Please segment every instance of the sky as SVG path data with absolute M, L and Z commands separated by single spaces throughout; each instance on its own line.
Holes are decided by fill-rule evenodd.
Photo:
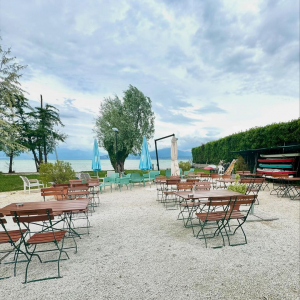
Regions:
M 117 95 L 121 98 L 130 84 L 136 87 L 152 100 L 152 107 L 155 114 L 155 138 L 163 137 L 174 133 L 178 139 L 178 149 L 190 151 L 192 147 L 255 127 L 299 118 L 299 0 L 212 0 L 208 1 L 200 0 L 146 0 L 102 1 L 84 0 L 45 1 L 39 0 L 0 0 L 0 29 L 1 43 L 4 49 L 10 47 L 18 62 L 27 66 L 21 79 L 22 88 L 27 92 L 26 96 L 33 106 L 39 106 L 41 93 L 45 102 L 57 107 L 65 127 L 61 129 L 69 135 L 65 144 L 59 144 L 61 148 L 88 150 L 93 147 L 95 117 L 99 114 L 100 103 L 106 98 Z M 158 141 L 159 148 L 170 147 L 171 139 Z M 149 141 L 150 151 L 154 150 L 154 138 Z

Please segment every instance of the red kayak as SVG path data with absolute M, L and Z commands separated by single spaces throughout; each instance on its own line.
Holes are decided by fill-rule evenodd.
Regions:
M 291 163 L 295 161 L 295 159 L 258 159 L 258 162 L 265 163 Z

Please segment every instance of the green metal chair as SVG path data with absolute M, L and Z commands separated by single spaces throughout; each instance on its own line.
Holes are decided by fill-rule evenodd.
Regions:
M 154 181 L 156 177 L 160 175 L 160 171 L 150 171 L 149 173 L 145 174 L 143 174 L 143 176 L 145 181 Z
M 25 247 L 26 253 L 29 258 L 27 264 L 25 274 L 25 279 L 24 283 L 59 278 L 61 278 L 60 273 L 60 260 L 66 260 L 61 258 L 63 252 L 66 256 L 68 260 L 69 258 L 67 252 L 63 248 L 65 235 L 69 232 L 65 230 L 58 230 L 52 227 L 52 222 L 54 218 L 52 211 L 52 209 L 37 209 L 35 210 L 20 210 L 11 212 L 14 217 L 14 222 L 16 222 L 21 230 L 21 224 L 27 224 L 40 222 L 45 221 L 50 222 L 47 229 L 50 231 L 44 231 L 44 229 L 38 232 L 35 232 L 31 234 L 29 239 L 25 240 L 25 237 L 22 231 L 22 237 L 23 243 Z M 35 279 L 28 281 L 28 269 L 33 257 L 37 257 L 41 263 L 52 262 L 57 262 L 57 276 Z M 58 256 L 57 258 L 51 260 L 43 261 L 38 253 L 44 253 L 46 252 L 57 252 Z M 38 251 L 36 251 L 37 246 L 41 244 L 45 245 L 46 244 L 52 243 L 56 246 L 49 249 L 45 249 Z
M 5 254 L 0 260 L 1 265 L 1 261 L 10 254 L 14 254 L 14 258 L 13 261 L 6 262 L 3 264 L 14 264 L 14 276 L 16 276 L 16 264 L 20 262 L 27 262 L 29 258 L 28 257 L 26 253 L 22 251 L 21 247 L 22 243 L 22 235 L 26 236 L 27 230 L 28 229 L 23 229 L 11 230 L 7 230 L 6 226 L 4 225 L 8 222 L 7 221 L 2 213 L 0 213 L 0 223 L 3 230 L 4 231 L 0 231 L 0 244 L 10 244 L 13 248 L 14 249 L 9 248 L 11 249 L 0 250 L 0 254 L 5 253 Z M 27 260 L 18 260 L 19 253 L 25 255 L 26 259 Z M 11 276 L 3 276 L 5 277 L 0 277 L 0 280 L 3 279 L 9 278 Z
M 119 187 L 120 193 L 121 191 L 121 187 L 124 185 L 126 185 L 128 190 L 128 184 L 129 186 L 131 191 L 131 182 L 130 177 L 123 177 L 121 178 L 117 178 L 117 184 Z
M 104 189 L 106 188 L 104 187 L 109 186 L 111 191 L 112 193 L 112 186 L 115 182 L 116 184 L 116 179 L 111 177 L 105 177 L 104 176 L 103 181 L 99 186 L 100 188 L 100 192 L 102 195 L 102 189 L 106 190 Z
M 131 176 L 131 182 L 133 186 L 135 182 L 136 183 L 140 183 L 139 184 L 143 183 L 143 186 L 145 186 L 145 180 L 143 176 L 142 176 L 138 173 L 132 173 Z

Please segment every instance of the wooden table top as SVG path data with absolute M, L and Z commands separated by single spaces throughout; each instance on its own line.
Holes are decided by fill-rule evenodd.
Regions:
M 36 202 L 25 202 L 24 201 L 23 206 L 19 206 L 15 205 L 18 203 L 12 203 L 2 208 L 0 208 L 0 212 L 4 214 L 5 215 L 10 215 L 11 210 L 12 211 L 24 210 L 45 209 L 52 209 L 53 213 L 58 212 L 69 212 L 77 210 L 81 210 L 85 209 L 88 205 L 89 203 L 89 199 L 83 199 L 81 200 L 66 200 L 58 201 Z M 17 202 L 20 203 L 22 202 Z
M 240 193 L 227 190 L 203 190 L 199 191 L 195 191 L 194 193 L 190 191 L 185 191 L 177 192 L 173 193 L 185 199 L 196 199 L 212 197 L 218 197 L 227 196 L 231 197 L 233 196 L 237 196 L 244 195 Z M 192 196 L 188 196 L 192 194 L 194 195 Z

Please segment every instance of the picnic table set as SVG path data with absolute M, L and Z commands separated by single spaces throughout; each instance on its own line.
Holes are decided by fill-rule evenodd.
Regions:
M 163 204 L 167 210 L 178 210 L 177 219 L 183 223 L 184 227 L 192 231 L 193 236 L 198 239 L 203 240 L 206 247 L 210 247 L 210 241 L 216 241 L 216 245 L 210 248 L 219 248 L 227 245 L 234 246 L 247 244 L 247 240 L 244 225 L 248 218 L 254 211 L 254 205 L 259 204 L 258 197 L 259 191 L 268 188 L 271 194 L 275 194 L 279 197 L 287 197 L 294 199 L 299 196 L 299 187 L 295 184 L 300 178 L 282 176 L 272 177 L 273 189 L 267 185 L 271 182 L 263 177 L 247 172 L 237 179 L 227 175 L 209 174 L 191 172 L 181 176 L 160 176 L 158 171 L 151 171 L 145 176 L 132 176 L 125 176 L 121 178 L 115 174 L 108 176 L 113 181 L 87 177 L 75 180 L 70 180 L 68 184 L 54 184 L 48 188 L 41 188 L 41 201 L 37 202 L 11 203 L 0 209 L 0 244 L 11 245 L 8 249 L 0 250 L 0 254 L 4 254 L 0 259 L 1 265 L 10 254 L 14 258 L 4 263 L 12 265 L 11 274 L 4 276 L 0 275 L 0 279 L 5 279 L 17 274 L 19 263 L 26 263 L 24 283 L 57 278 L 61 278 L 60 269 L 60 261 L 70 259 L 69 255 L 70 251 L 77 253 L 77 240 L 82 239 L 85 234 L 89 234 L 90 226 L 89 217 L 100 204 L 100 195 L 105 189 L 105 183 L 112 190 L 113 184 L 121 190 L 121 186 L 127 183 L 123 178 L 128 180 L 130 189 L 132 184 L 137 181 L 143 188 L 146 181 L 154 181 L 157 193 L 157 201 Z M 42 278 L 35 278 L 30 266 L 33 261 L 56 263 L 56 276 Z M 241 183 L 247 186 L 246 195 L 231 190 L 227 190 L 227 186 L 233 183 Z M 44 260 L 43 253 L 51 253 L 54 259 Z M 53 270 L 53 265 L 49 267 L 41 263 L 42 268 Z M 48 196 L 54 197 L 53 201 L 46 201 Z M 14 224 L 8 227 L 8 220 Z M 39 189 L 38 183 L 34 183 Z
M 161 176 L 156 177 L 157 195 L 157 201 L 161 202 L 167 210 L 180 210 L 177 219 L 183 221 L 184 228 L 192 228 L 193 235 L 197 238 L 204 240 L 207 248 L 209 239 L 215 239 L 219 237 L 221 244 L 212 248 L 222 247 L 226 245 L 226 239 L 230 246 L 242 245 L 247 243 L 247 238 L 243 225 L 246 221 L 249 215 L 254 215 L 254 205 L 259 205 L 258 195 L 260 190 L 269 189 L 268 182 L 266 178 L 249 172 L 245 172 L 237 179 L 230 176 L 213 174 L 210 176 L 203 176 L 203 174 L 189 174 L 183 178 L 176 176 L 165 177 Z M 295 186 L 295 182 L 300 181 L 300 178 L 284 177 L 280 177 L 279 182 L 275 182 L 269 194 L 275 193 L 281 197 L 289 197 L 294 200 L 299 195 L 299 186 Z M 234 191 L 227 190 L 228 184 L 238 183 L 246 185 L 246 194 L 242 194 Z M 234 237 L 239 230 L 242 234 L 242 238 L 238 241 L 232 242 L 232 237 Z
M 70 259 L 68 251 L 73 251 L 77 254 L 77 238 L 82 239 L 84 234 L 89 234 L 90 223 L 89 217 L 100 204 L 99 191 L 99 179 L 91 179 L 86 181 L 78 180 L 70 180 L 68 184 L 58 184 L 48 188 L 41 188 L 42 201 L 37 202 L 11 203 L 0 209 L 0 244 L 12 246 L 0 251 L 4 256 L 0 257 L 0 263 L 13 265 L 13 271 L 11 276 L 2 276 L 0 273 L 0 279 L 5 279 L 17 274 L 19 263 L 26 263 L 24 284 L 25 283 L 50 279 L 61 278 L 60 269 L 60 261 Z M 56 275 L 43 278 L 34 278 L 34 271 L 30 269 L 30 264 L 37 259 L 41 264 L 42 268 L 54 270 L 56 263 Z M 51 259 L 45 260 L 44 256 L 51 252 Z M 13 223 L 13 230 L 8 225 L 9 218 Z M 48 196 L 54 197 L 53 201 L 45 201 Z M 5 258 L 13 256 L 12 260 L 4 262 Z M 52 264 L 43 264 L 50 261 Z

